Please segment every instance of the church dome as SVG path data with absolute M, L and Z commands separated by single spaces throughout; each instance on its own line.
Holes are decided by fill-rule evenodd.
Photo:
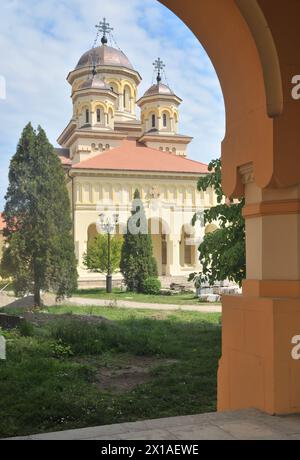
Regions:
M 174 92 L 166 85 L 161 83 L 157 84 L 155 84 L 152 86 L 145 92 L 144 97 L 148 96 L 159 95 L 170 95 L 174 96 Z
M 78 63 L 76 67 L 76 70 L 80 68 L 90 66 L 93 64 L 103 66 L 109 66 L 124 67 L 129 69 L 134 70 L 132 65 L 126 55 L 120 50 L 111 47 L 106 45 L 103 45 L 90 50 L 83 54 Z
M 100 76 L 96 74 L 92 76 L 86 80 L 79 86 L 78 90 L 91 89 L 96 89 L 106 91 L 111 91 L 110 85 L 109 87 Z

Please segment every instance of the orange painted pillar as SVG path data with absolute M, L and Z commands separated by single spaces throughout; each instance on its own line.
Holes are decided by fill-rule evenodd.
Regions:
M 218 410 L 232 410 L 246 408 L 257 408 L 272 414 L 300 413 L 300 360 L 296 359 L 298 355 L 297 346 L 300 334 L 300 186 L 278 190 L 268 189 L 260 189 L 255 185 L 253 176 L 249 173 L 244 176 L 246 203 L 244 214 L 246 220 L 247 264 L 247 279 L 243 282 L 243 296 L 224 296 L 223 301 L 223 320 L 222 357 L 220 361 L 218 377 Z
M 300 37 L 299 28 L 300 0 L 184 0 L 159 0 L 167 6 L 187 24 L 199 39 L 213 62 L 221 83 L 226 110 L 226 134 L 222 144 L 222 187 L 227 196 L 246 197 L 245 211 L 247 240 L 247 277 L 243 286 L 243 296 L 223 297 L 223 325 L 222 354 L 218 376 L 218 410 L 229 410 L 254 407 L 273 414 L 300 412 L 300 360 L 293 359 L 299 355 L 292 352 L 296 345 L 292 343 L 300 333 L 300 131 L 300 88 L 291 93 L 300 73 Z

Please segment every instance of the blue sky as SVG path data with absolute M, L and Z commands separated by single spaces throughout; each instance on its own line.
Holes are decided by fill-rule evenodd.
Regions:
M 3 209 L 10 158 L 14 153 L 23 127 L 30 121 L 35 125 L 41 124 L 46 131 L 51 142 L 56 146 L 56 139 L 68 122 L 72 114 L 70 95 L 70 88 L 66 80 L 67 73 L 73 69 L 82 54 L 92 47 L 96 32 L 95 25 L 105 16 L 114 28 L 114 35 L 119 47 L 123 50 L 143 79 L 139 89 L 139 96 L 151 85 L 153 73 L 152 63 L 159 55 L 166 64 L 166 74 L 170 86 L 183 101 L 180 112 L 180 132 L 195 137 L 189 149 L 189 157 L 197 160 L 206 162 L 219 156 L 225 129 L 225 119 L 223 98 L 218 79 L 208 57 L 198 41 L 187 27 L 172 13 L 156 0 L 52 0 L 2 0 L 0 22 L 0 75 L 6 79 L 6 100 L 0 99 L 0 210 Z

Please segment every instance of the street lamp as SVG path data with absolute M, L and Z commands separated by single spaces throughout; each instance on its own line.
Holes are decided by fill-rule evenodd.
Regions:
M 112 285 L 111 262 L 111 235 L 114 231 L 119 221 L 119 216 L 118 214 L 114 214 L 112 219 L 108 216 L 107 215 L 106 217 L 104 213 L 99 214 L 100 220 L 100 226 L 103 231 L 107 234 L 108 242 L 108 263 L 106 281 L 106 290 L 107 294 L 112 292 Z

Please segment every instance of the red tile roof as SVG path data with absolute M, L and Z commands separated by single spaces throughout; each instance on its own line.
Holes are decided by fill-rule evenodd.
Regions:
M 0 231 L 3 231 L 4 227 L 5 229 L 6 227 L 5 221 L 4 223 L 2 216 L 3 216 L 3 213 L 0 213 Z
M 88 169 L 111 170 L 139 171 L 173 172 L 178 173 L 208 173 L 208 168 L 207 164 L 202 163 L 179 156 L 172 153 L 163 152 L 159 150 L 147 147 L 143 144 L 136 141 L 127 139 L 122 142 L 121 146 L 100 154 L 76 164 L 72 166 L 72 169 Z
M 63 156 L 60 156 L 59 158 L 63 166 L 64 165 L 72 165 L 72 161 L 70 159 Z

